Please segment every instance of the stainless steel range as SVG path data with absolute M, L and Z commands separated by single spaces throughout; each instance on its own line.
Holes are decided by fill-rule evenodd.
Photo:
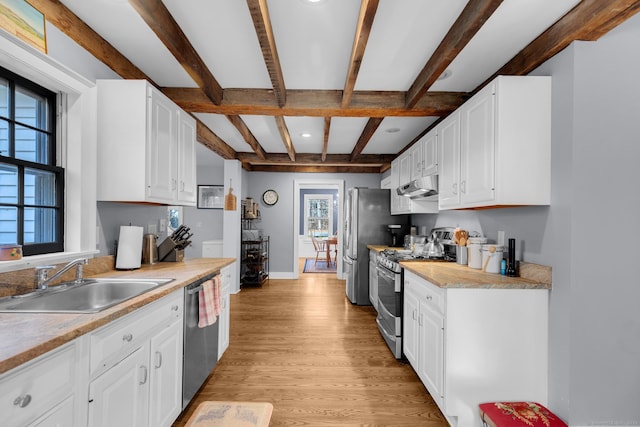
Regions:
M 403 269 L 399 261 L 408 260 L 431 262 L 436 261 L 455 262 L 455 246 L 452 241 L 454 228 L 437 228 L 432 230 L 444 247 L 444 256 L 437 259 L 431 259 L 421 255 L 416 256 L 410 250 L 385 250 L 380 253 L 377 258 L 378 300 L 378 315 L 376 321 L 380 332 L 396 359 L 401 359 L 403 355 L 402 348 L 402 323 L 403 301 Z

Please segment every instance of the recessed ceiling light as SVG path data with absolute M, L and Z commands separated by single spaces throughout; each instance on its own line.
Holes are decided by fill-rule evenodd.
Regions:
M 392 128 L 389 128 L 385 130 L 385 132 L 390 133 L 396 133 L 400 131 L 400 129 L 396 127 Z
M 301 133 L 300 136 L 304 138 L 309 138 L 313 135 L 310 133 L 304 132 L 306 133 Z
M 452 71 L 450 69 L 446 69 L 437 79 L 439 81 L 444 80 L 448 78 L 452 75 Z

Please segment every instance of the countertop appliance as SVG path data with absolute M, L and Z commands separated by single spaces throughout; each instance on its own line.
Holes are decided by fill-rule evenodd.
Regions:
M 369 259 L 367 245 L 387 245 L 391 243 L 391 238 L 388 228 L 389 224 L 401 225 L 393 230 L 400 236 L 409 233 L 409 215 L 390 215 L 390 189 L 349 188 L 346 194 L 343 247 L 344 272 L 346 277 L 346 294 L 351 302 L 358 305 L 371 305 L 369 298 L 369 282 L 368 271 Z
M 437 259 L 430 259 L 422 255 L 416 254 L 409 250 L 399 249 L 387 249 L 379 253 L 377 259 L 377 267 L 378 299 L 377 303 L 378 313 L 376 320 L 380 333 L 395 357 L 400 360 L 403 356 L 402 345 L 402 319 L 404 291 L 404 270 L 400 264 L 401 260 L 412 260 L 428 262 L 455 262 L 455 247 L 452 243 L 454 228 L 434 228 L 430 234 L 435 234 L 443 245 L 445 256 Z
M 218 321 L 204 328 L 198 327 L 199 313 L 199 292 L 204 282 L 213 278 L 216 274 L 211 274 L 185 287 L 184 292 L 184 333 L 183 356 L 183 376 L 182 409 L 187 406 L 216 365 L 218 360 L 218 343 L 219 325 Z

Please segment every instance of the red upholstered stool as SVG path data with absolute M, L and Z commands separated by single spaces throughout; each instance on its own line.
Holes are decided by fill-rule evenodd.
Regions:
M 479 404 L 481 418 L 485 426 L 496 427 L 567 427 L 567 424 L 541 404 L 534 402 L 494 402 Z

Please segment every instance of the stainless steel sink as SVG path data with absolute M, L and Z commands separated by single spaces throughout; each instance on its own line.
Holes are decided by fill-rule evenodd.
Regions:
M 35 312 L 58 313 L 96 313 L 173 281 L 175 279 L 129 279 L 107 278 L 97 278 L 93 279 L 83 279 L 79 283 L 73 282 L 64 283 L 45 290 L 38 290 L 25 295 L 4 298 L 0 299 L 0 312 Z

